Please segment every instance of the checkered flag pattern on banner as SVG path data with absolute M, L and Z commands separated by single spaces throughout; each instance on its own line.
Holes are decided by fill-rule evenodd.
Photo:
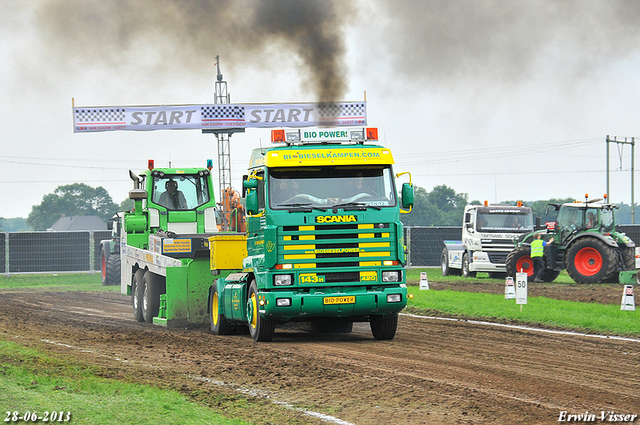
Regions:
M 631 286 L 627 286 L 625 289 L 626 296 L 627 295 L 633 295 L 633 287 Z
M 318 109 L 321 118 L 331 118 L 354 117 L 363 117 L 365 114 L 365 103 L 347 103 L 345 104 L 320 104 Z
M 245 114 L 244 107 L 237 105 L 211 105 L 201 107 L 201 115 L 203 119 L 245 119 Z
M 76 123 L 104 123 L 125 122 L 125 109 L 121 108 L 90 108 L 88 109 L 76 109 L 75 111 Z

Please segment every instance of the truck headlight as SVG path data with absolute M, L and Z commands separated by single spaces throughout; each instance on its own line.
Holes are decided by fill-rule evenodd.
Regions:
M 290 307 L 292 302 L 291 298 L 277 298 L 276 301 L 276 306 L 279 307 Z
M 292 275 L 287 274 L 283 274 L 281 275 L 274 275 L 274 286 L 291 286 L 293 283 Z
M 397 303 L 402 301 L 402 297 L 401 294 L 388 294 L 387 297 L 387 303 Z
M 402 276 L 401 271 L 383 271 L 382 274 L 382 281 L 385 282 L 398 282 L 402 280 Z

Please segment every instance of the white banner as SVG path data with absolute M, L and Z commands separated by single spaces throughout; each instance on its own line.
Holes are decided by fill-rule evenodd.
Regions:
M 75 133 L 125 130 L 144 131 L 172 129 L 208 129 L 219 130 L 245 128 L 335 126 L 367 125 L 366 102 L 342 102 L 327 104 L 308 103 L 300 104 L 219 104 L 185 105 L 90 107 L 73 107 Z

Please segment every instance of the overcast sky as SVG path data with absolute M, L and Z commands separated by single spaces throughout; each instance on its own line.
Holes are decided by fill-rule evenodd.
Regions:
M 72 98 L 77 106 L 110 106 L 213 103 L 216 54 L 233 103 L 313 102 L 323 100 L 361 101 L 366 95 L 369 126 L 378 126 L 381 142 L 393 150 L 396 172 L 411 171 L 414 184 L 428 190 L 443 184 L 468 195 L 470 200 L 526 200 L 603 195 L 606 189 L 606 135 L 620 139 L 640 136 L 640 33 L 640 1 L 589 1 L 376 0 L 347 2 L 280 0 L 179 1 L 175 0 L 3 0 L 0 18 L 0 119 L 1 137 L 0 218 L 24 217 L 58 186 L 78 182 L 106 188 L 116 203 L 125 199 L 132 185 L 127 170 L 142 171 L 150 158 L 159 166 L 205 166 L 208 157 L 217 162 L 217 140 L 196 130 L 73 134 Z M 611 144 L 611 201 L 631 202 L 631 146 Z M 252 148 L 269 144 L 269 130 L 250 129 L 231 138 L 232 177 L 238 189 Z

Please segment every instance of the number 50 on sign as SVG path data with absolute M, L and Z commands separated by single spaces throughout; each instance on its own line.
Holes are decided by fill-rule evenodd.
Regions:
M 516 286 L 515 290 L 516 294 L 516 304 L 527 304 L 527 279 L 528 277 L 526 273 L 516 273 Z

